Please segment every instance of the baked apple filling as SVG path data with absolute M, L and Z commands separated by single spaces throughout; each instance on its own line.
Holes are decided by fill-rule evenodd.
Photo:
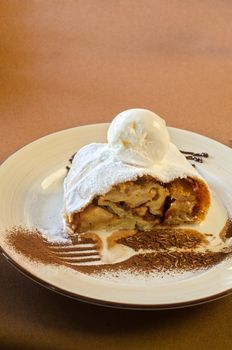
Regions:
M 127 229 L 151 230 L 155 225 L 174 225 L 195 223 L 204 219 L 210 203 L 210 197 L 208 189 L 204 182 L 198 179 L 188 177 L 188 178 L 177 179 L 168 183 L 162 183 L 158 181 L 150 176 L 143 176 L 134 181 L 130 181 L 118 184 L 112 187 L 110 191 L 103 195 L 96 196 L 91 203 L 79 212 L 75 212 L 70 215 L 66 215 L 66 221 L 72 232 L 83 232 L 91 230 L 116 228 Z

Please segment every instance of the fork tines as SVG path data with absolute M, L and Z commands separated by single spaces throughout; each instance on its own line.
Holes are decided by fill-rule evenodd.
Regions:
M 94 263 L 102 261 L 101 260 L 101 258 L 97 249 L 97 245 L 94 243 L 78 243 L 73 245 L 71 244 L 59 244 L 55 243 L 55 244 L 47 242 L 46 242 L 51 252 L 58 257 L 60 261 L 62 261 L 67 265 L 90 265 Z

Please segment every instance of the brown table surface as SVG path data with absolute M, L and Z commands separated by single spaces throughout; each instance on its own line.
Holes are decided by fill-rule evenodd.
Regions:
M 231 146 L 232 129 L 232 5 L 230 1 L 214 1 L 148 0 L 100 1 L 94 0 L 26 1 L 0 0 L 0 141 L 0 161 L 4 159 L 19 148 L 37 138 L 55 131 L 83 124 L 110 121 L 113 116 L 124 109 L 135 107 L 145 107 L 155 111 L 166 119 L 169 125 L 191 130 L 216 139 Z M 1 257 L 0 262 L 0 348 L 45 349 L 212 349 L 231 349 L 232 296 L 205 305 L 180 310 L 147 312 L 108 309 L 77 302 L 49 291 L 23 276 Z

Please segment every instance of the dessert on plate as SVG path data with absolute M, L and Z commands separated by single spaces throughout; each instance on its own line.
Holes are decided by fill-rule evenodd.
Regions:
M 148 231 L 158 226 L 170 226 L 184 224 L 191 224 L 201 222 L 207 214 L 210 204 L 210 192 L 207 184 L 185 157 L 170 140 L 165 121 L 153 112 L 143 109 L 131 109 L 121 113 L 112 121 L 107 134 L 108 143 L 93 143 L 85 146 L 78 151 L 73 159 L 71 167 L 64 181 L 64 212 L 65 224 L 70 235 L 83 232 L 106 229 L 122 229 Z

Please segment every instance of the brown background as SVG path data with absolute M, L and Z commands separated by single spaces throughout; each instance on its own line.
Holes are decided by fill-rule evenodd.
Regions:
M 232 2 L 228 0 L 219 1 L 143 0 L 107 0 L 20 1 L 0 0 L 0 7 L 0 161 L 4 159 L 20 147 L 39 137 L 61 129 L 88 123 L 110 121 L 115 114 L 127 108 L 136 107 L 146 107 L 163 116 L 170 125 L 195 131 L 216 139 L 229 145 L 232 135 Z M 77 302 L 51 292 L 37 285 L 21 275 L 1 257 L 0 262 L 0 349 L 7 347 L 30 349 L 181 349 L 231 349 L 232 305 L 231 297 L 205 305 L 177 311 L 136 312 L 106 309 Z

